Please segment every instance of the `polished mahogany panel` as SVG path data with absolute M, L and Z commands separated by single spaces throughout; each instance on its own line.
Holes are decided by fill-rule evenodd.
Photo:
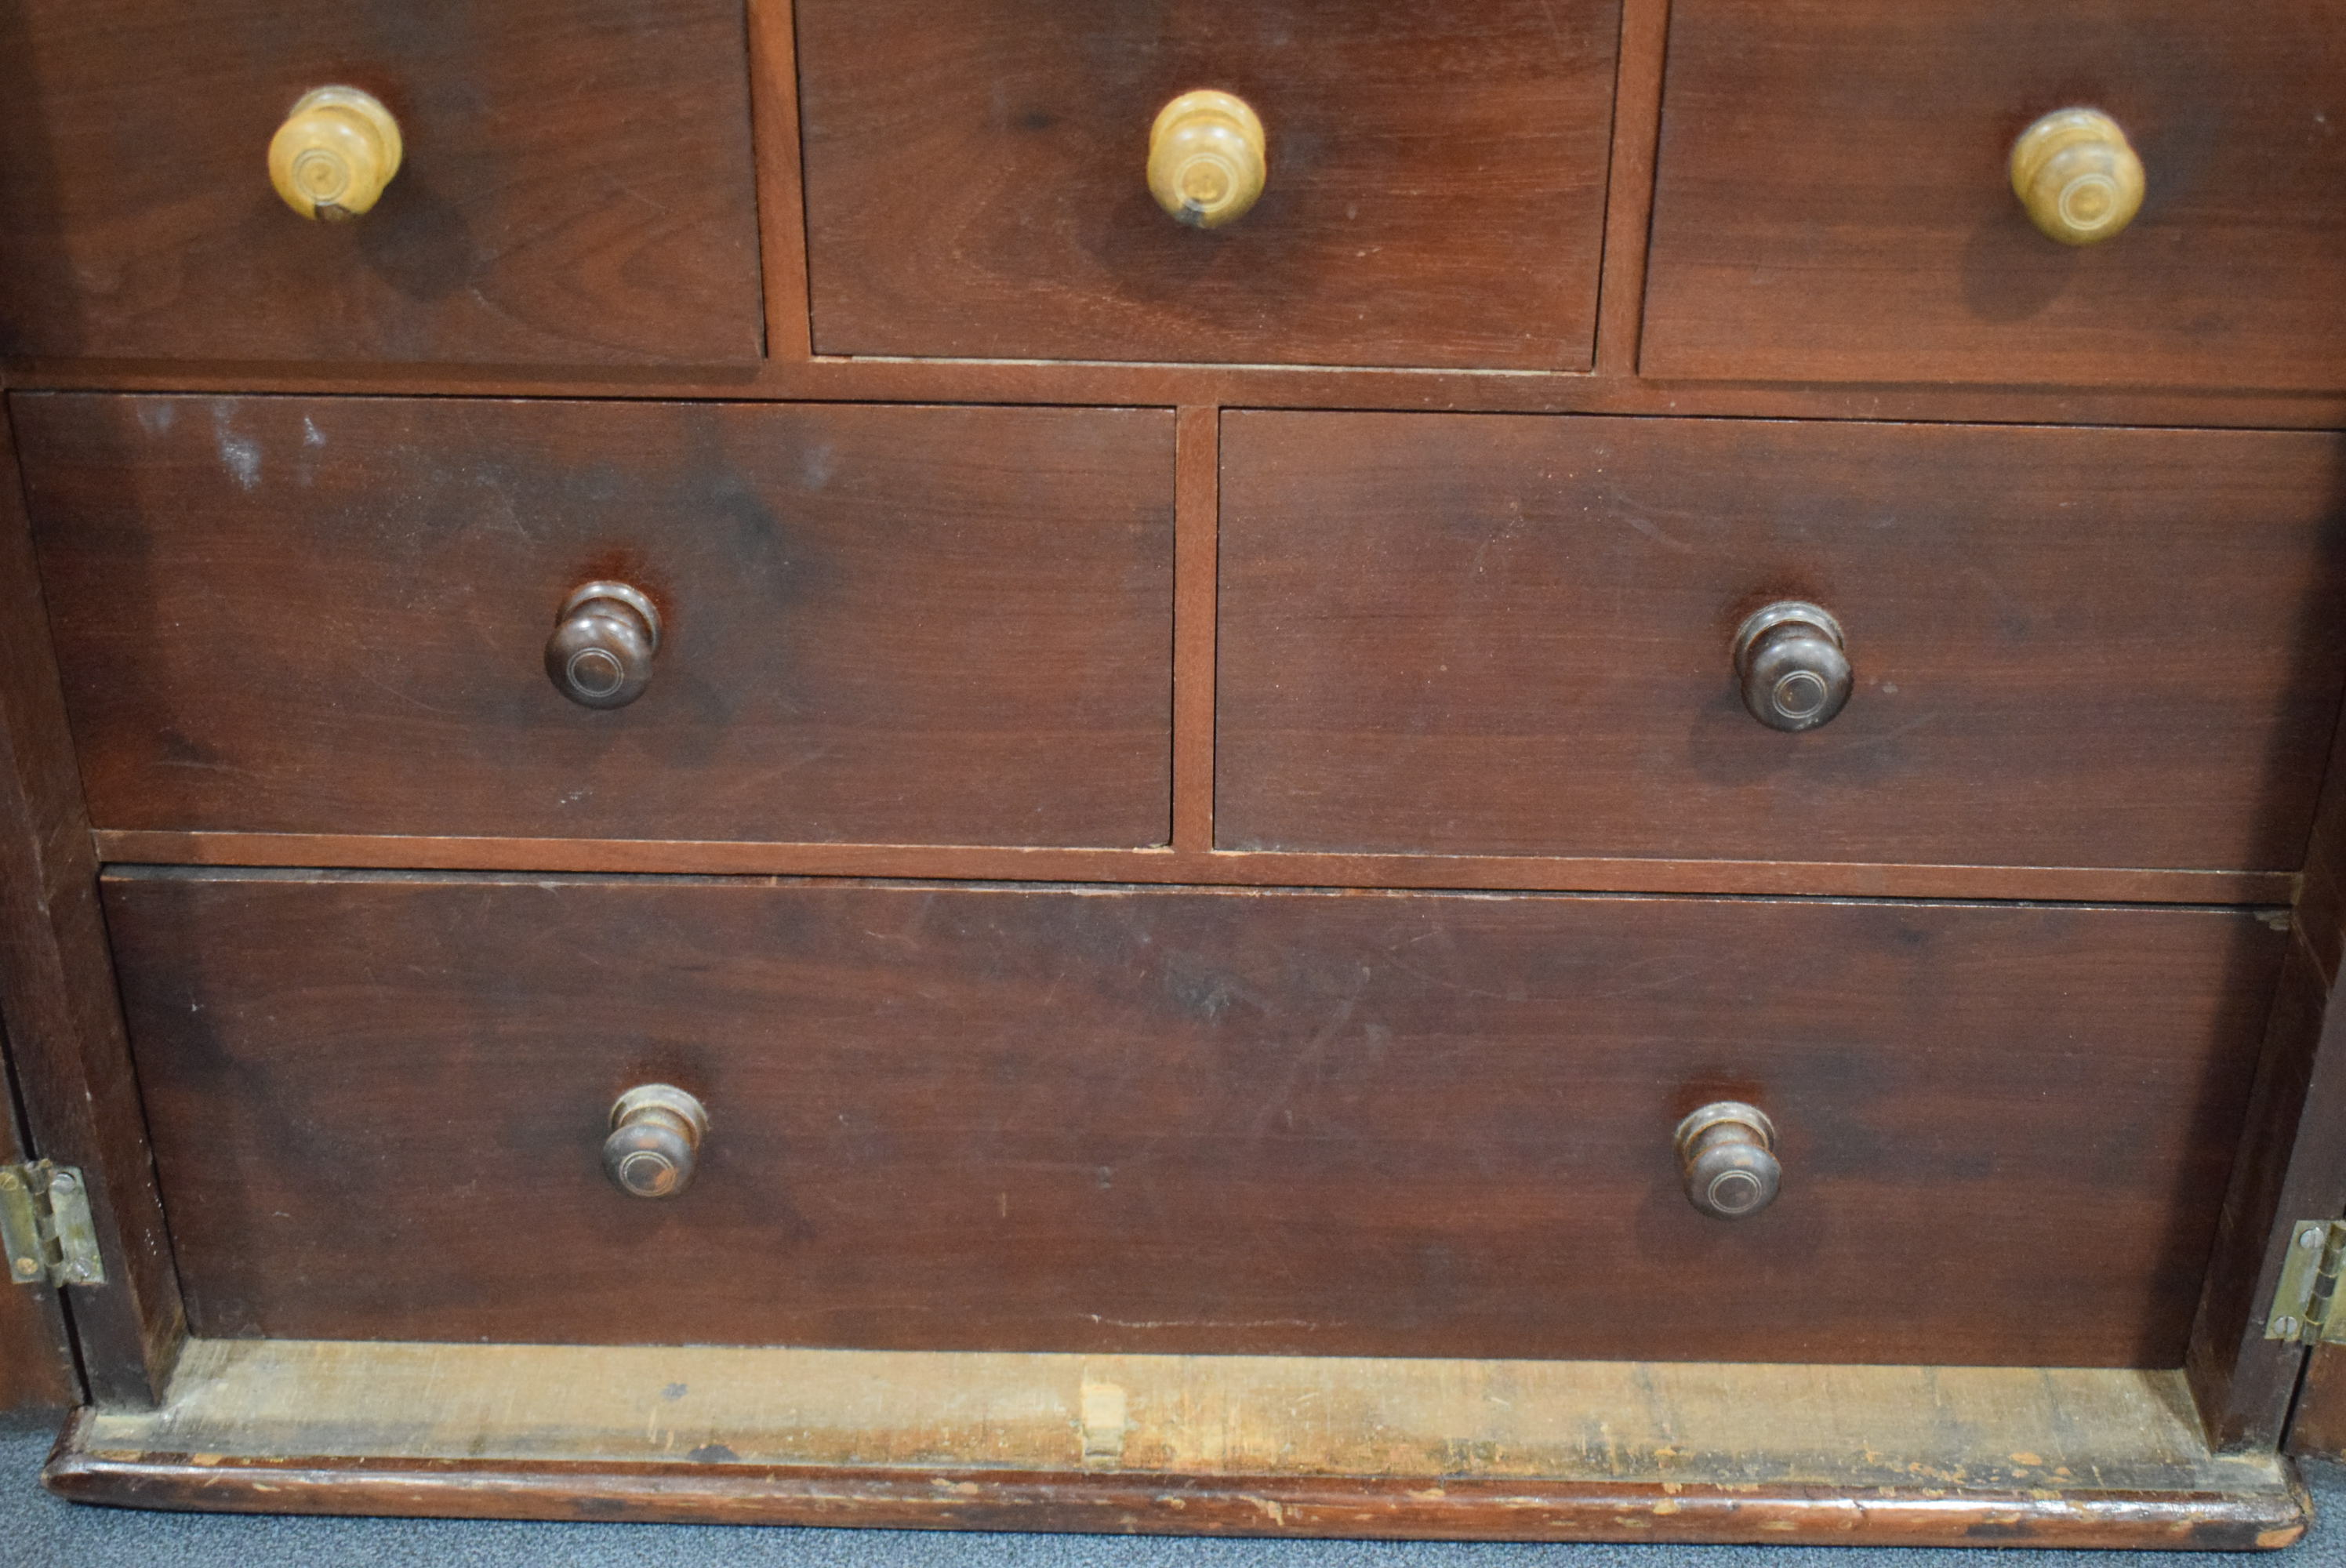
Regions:
M 1056 0 L 799 0 L 796 9 L 814 345 L 821 353 L 1579 370 L 1591 361 L 1618 28 L 1618 0 L 1502 0 L 1464 5 L 1362 5 L 1352 0 L 1203 0 L 1178 5 L 1069 5 Z M 1226 229 L 1188 229 L 1160 209 L 1147 179 L 1151 126 L 1162 107 L 1197 87 L 1235 93 L 1260 117 L 1269 169 L 1260 201 Z
M 2247 11 L 2197 0 L 2076 0 L 2029 6 L 2001 0 L 1853 0 L 1790 5 L 1780 0 L 1674 0 L 1640 368 L 1649 376 L 1774 380 L 2315 389 L 2346 386 L 2346 32 L 2331 0 L 2270 0 Z M 2014 193 L 2009 160 L 2016 139 L 2041 115 L 2076 106 L 2115 118 L 2143 163 L 2147 192 L 2139 216 L 2118 236 L 2084 249 L 2056 242 L 2035 229 Z
M 1172 414 L 1146 411 L 52 395 L 15 400 L 43 573 L 92 820 L 98 826 L 404 834 L 1127 847 L 1164 843 L 1169 822 Z M 548 677 L 549 640 L 580 589 L 639 596 L 661 623 L 648 682 L 627 707 L 599 710 Z
M 2346 668 L 2346 443 L 2328 434 L 1239 412 L 1223 428 L 1217 838 L 1224 849 L 2273 870 L 2300 866 Z M 1739 684 L 1734 648 L 1756 611 L 1821 607 L 1844 636 L 1851 695 L 1830 722 L 1791 734 L 1755 719 Z
M 270 0 L 32 0 L 0 12 L 0 354 L 263 361 L 382 361 L 607 364 L 754 362 L 764 345 L 741 0 L 466 0 L 422 6 L 395 0 L 294 6 Z M 405 153 L 378 206 L 348 222 L 311 222 L 290 210 L 272 188 L 267 154 L 280 124 L 307 91 L 332 84 L 372 92 L 395 117 Z
M 106 896 L 158 1166 L 196 1329 L 202 1335 L 1373 1355 L 2173 1366 L 2181 1357 L 2285 933 L 2251 911 L 1659 899 L 128 869 L 109 874 Z M 1672 1134 L 1692 1109 L 1744 1101 L 1771 1121 L 1781 1192 L 1765 1211 L 1726 1223 L 1688 1204 Z M 615 1097 L 645 1083 L 681 1088 L 707 1108 L 690 1190 L 654 1203 L 620 1193 L 601 1164 Z

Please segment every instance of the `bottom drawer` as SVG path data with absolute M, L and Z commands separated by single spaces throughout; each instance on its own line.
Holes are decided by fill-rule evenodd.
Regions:
M 105 893 L 164 1196 L 195 1333 L 225 1336 L 1488 1357 L 2170 1366 L 2180 1361 L 2285 936 L 2250 911 L 1749 901 L 137 870 L 110 873 Z M 1773 1207 L 1733 1223 L 1698 1215 L 1683 1196 L 1671 1133 L 1689 1108 L 1731 1097 L 1772 1117 L 1785 1176 Z M 710 1115 L 692 1186 L 668 1200 L 627 1197 L 602 1175 L 600 1150 L 616 1095 L 655 1080 L 690 1090 Z

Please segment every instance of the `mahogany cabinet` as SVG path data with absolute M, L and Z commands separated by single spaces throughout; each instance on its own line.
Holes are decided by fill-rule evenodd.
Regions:
M 2290 1452 L 2336 1451 L 2333 1288 L 2346 1267 L 2345 775 L 2346 294 L 2339 286 L 2346 5 L 2044 5 L 1464 0 L 1445 6 L 799 0 L 314 7 L 28 2 L 0 20 L 0 999 L 25 1125 L 0 1161 L 10 1321 L 47 1324 L 45 1400 L 76 1401 L 46 1480 L 75 1500 L 143 1507 L 1281 1534 L 2274 1548 L 2309 1522 Z

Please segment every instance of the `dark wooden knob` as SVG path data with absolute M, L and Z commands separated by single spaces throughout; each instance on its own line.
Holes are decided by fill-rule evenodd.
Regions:
M 1768 606 L 1746 619 L 1736 638 L 1735 659 L 1745 706 L 1760 722 L 1779 730 L 1799 732 L 1824 725 L 1841 710 L 1851 693 L 1852 677 L 1841 627 L 1831 616 L 1813 604 L 1786 600 Z
M 648 598 L 632 586 L 614 582 L 593 582 L 579 588 L 564 602 L 546 650 L 546 667 L 556 688 L 572 700 L 591 708 L 614 708 L 627 705 L 640 696 L 650 677 L 653 659 L 660 642 L 659 616 Z
M 1688 1200 L 1699 1212 L 1722 1219 L 1739 1219 L 1760 1212 L 1775 1200 L 1780 1182 L 1780 1166 L 1773 1152 L 1774 1132 L 1769 1118 L 1754 1106 L 1738 1102 L 1720 1102 L 1703 1106 L 1682 1120 L 1676 1132 L 1676 1144 Z
M 621 1190 L 636 1197 L 660 1198 L 676 1196 L 688 1187 L 694 1173 L 698 1149 L 709 1127 L 707 1113 L 696 1096 L 668 1084 L 647 1084 L 629 1089 L 615 1104 L 610 1115 L 611 1130 L 602 1147 L 605 1171 Z

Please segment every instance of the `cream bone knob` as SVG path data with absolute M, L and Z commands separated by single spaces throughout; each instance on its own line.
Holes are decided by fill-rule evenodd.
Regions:
M 311 90 L 299 99 L 270 141 L 268 159 L 271 182 L 287 205 L 304 218 L 324 220 L 349 219 L 372 209 L 402 164 L 403 140 L 395 119 L 379 100 L 359 88 L 330 85 Z
M 2013 188 L 2034 223 L 2045 236 L 2066 245 L 2086 246 L 2105 242 L 2123 231 L 2139 211 L 2145 190 L 2145 168 L 2116 121 L 2096 109 L 2072 107 L 2047 114 L 2028 127 L 2014 146 L 2010 159 Z
M 1260 119 L 1246 102 L 1225 91 L 1203 89 L 1182 94 L 1162 107 L 1151 129 L 1148 169 L 1150 189 L 1164 211 L 1187 225 L 1211 229 L 1233 222 L 1251 209 L 1262 193 L 1267 178 L 1265 133 Z

